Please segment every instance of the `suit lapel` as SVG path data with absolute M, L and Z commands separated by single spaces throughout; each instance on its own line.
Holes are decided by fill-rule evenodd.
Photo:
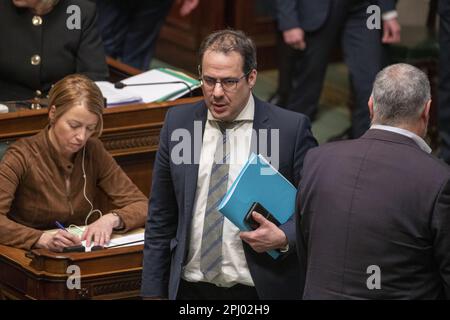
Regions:
M 185 201 L 184 205 L 186 216 L 188 220 L 185 226 L 190 226 L 192 218 L 193 208 L 194 203 L 198 177 L 199 163 L 200 156 L 207 115 L 207 109 L 203 101 L 196 110 L 192 121 L 188 124 L 187 129 L 191 134 L 192 139 L 191 150 L 193 164 L 184 165 L 185 177 L 184 181 L 185 183 L 185 193 L 184 197 Z M 201 128 L 199 127 L 201 122 Z M 198 135 L 202 135 L 199 138 Z M 199 141 L 195 141 L 196 138 Z
M 267 107 L 264 102 L 263 102 L 254 96 L 255 106 L 254 118 L 253 125 L 253 129 L 256 135 L 252 134 L 250 153 L 256 150 L 256 154 L 263 153 L 263 155 L 267 155 L 267 152 L 271 150 L 271 146 L 270 131 L 271 128 L 269 120 Z M 261 128 L 267 130 L 267 150 L 260 150 L 260 132 Z

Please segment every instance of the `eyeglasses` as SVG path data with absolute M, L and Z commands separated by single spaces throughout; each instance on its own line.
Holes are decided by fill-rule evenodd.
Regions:
M 237 90 L 237 86 L 238 82 L 248 75 L 251 71 L 250 71 L 238 78 L 231 78 L 217 79 L 212 77 L 206 76 L 201 76 L 200 80 L 203 86 L 209 90 L 214 89 L 217 83 L 221 85 L 223 90 L 227 92 L 233 92 Z

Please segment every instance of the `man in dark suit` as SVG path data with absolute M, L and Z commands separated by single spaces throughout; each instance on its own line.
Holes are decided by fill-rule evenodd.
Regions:
M 441 140 L 441 152 L 440 156 L 450 165 L 450 2 L 447 0 L 439 0 L 439 7 L 440 22 L 439 33 L 440 56 L 439 71 L 439 111 L 438 109 L 439 128 Z
M 369 30 L 368 25 L 369 14 L 366 13 L 367 9 L 375 1 L 365 0 L 276 0 L 278 28 L 283 34 L 284 41 L 293 48 L 301 51 L 295 58 L 296 62 L 289 72 L 292 74 L 292 85 L 286 108 L 303 113 L 313 119 L 316 114 L 330 53 L 340 39 L 345 62 L 349 68 L 350 74 L 350 81 L 354 94 L 354 104 L 352 112 L 352 132 L 351 137 L 360 137 L 369 127 L 369 117 L 366 106 L 370 94 L 373 81 L 377 72 L 382 69 L 383 59 L 382 43 L 392 43 L 400 40 L 400 30 L 395 9 L 395 0 L 379 0 L 375 2 L 381 9 L 383 21 L 383 37 L 378 29 Z
M 258 147 L 258 152 L 266 156 L 270 154 L 273 163 L 285 177 L 293 183 L 298 183 L 304 156 L 307 150 L 317 145 L 311 133 L 308 119 L 303 115 L 284 110 L 261 101 L 251 94 L 256 81 L 256 50 L 252 41 L 241 31 L 224 30 L 209 35 L 201 46 L 199 56 L 204 102 L 172 108 L 168 112 L 161 132 L 159 149 L 155 162 L 149 212 L 146 228 L 142 285 L 142 296 L 150 298 L 162 297 L 172 299 L 297 299 L 301 297 L 302 281 L 298 273 L 298 261 L 295 251 L 295 228 L 293 218 L 279 227 L 254 212 L 253 216 L 261 226 L 253 232 L 241 232 L 217 211 L 217 205 L 242 168 L 251 152 L 250 145 Z M 264 251 L 278 248 L 282 253 L 281 257 L 275 260 Z M 224 152 L 217 159 L 217 150 L 229 143 Z M 181 151 L 179 138 L 188 145 Z M 207 223 L 214 215 L 217 220 Z M 222 172 L 219 178 L 217 172 Z
M 326 144 L 309 152 L 305 159 L 298 197 L 297 236 L 305 248 L 299 248 L 302 263 L 307 265 L 304 299 L 435 299 L 450 296 L 450 168 L 430 154 L 431 150 L 423 139 L 426 133 L 430 106 L 430 84 L 425 74 L 414 66 L 398 64 L 386 68 L 377 75 L 369 103 L 369 109 L 372 121 L 372 127 L 359 139 Z

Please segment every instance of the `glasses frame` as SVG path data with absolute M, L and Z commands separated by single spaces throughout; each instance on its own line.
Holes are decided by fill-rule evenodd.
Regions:
M 219 79 L 207 76 L 210 78 L 215 80 L 215 81 L 214 85 L 210 86 L 208 83 L 207 85 L 204 79 L 204 75 L 199 76 L 199 80 L 203 86 L 210 90 L 213 90 L 216 86 L 219 83 L 223 91 L 228 92 L 233 92 L 237 91 L 237 86 L 240 81 L 247 76 L 253 71 L 251 70 L 238 78 L 227 78 Z M 225 80 L 234 80 L 234 86 L 232 89 L 228 89 L 224 87 L 223 82 Z

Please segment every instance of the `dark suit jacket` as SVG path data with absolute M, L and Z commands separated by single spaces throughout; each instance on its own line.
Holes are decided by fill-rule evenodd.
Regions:
M 300 27 L 306 31 L 310 32 L 318 30 L 323 25 L 330 13 L 331 3 L 334 0 L 276 0 L 277 18 L 279 30 L 283 31 L 297 27 Z M 370 3 L 376 4 L 380 6 L 382 12 L 385 12 L 395 10 L 396 0 L 370 0 Z
M 441 152 L 440 156 L 450 165 L 450 1 L 446 0 L 439 0 L 438 5 L 438 10 L 440 19 L 439 26 L 439 72 L 438 113 L 438 125 L 441 141 Z
M 306 256 L 307 273 L 304 294 L 304 299 L 434 299 L 450 293 L 450 170 L 448 166 L 421 150 L 412 139 L 399 134 L 381 130 L 371 129 L 358 140 L 326 144 L 309 152 L 305 159 L 298 200 L 301 207 L 301 220 L 297 225 L 298 241 L 307 247 Z M 367 268 L 372 265 L 379 266 L 381 273 L 381 289 L 368 290 L 367 281 L 374 271 L 367 273 Z
M 29 99 L 35 96 L 36 90 L 40 90 L 44 96 L 53 84 L 65 76 L 74 73 L 82 73 L 94 80 L 106 80 L 108 74 L 103 47 L 96 25 L 96 15 L 95 4 L 85 0 L 69 0 L 61 1 L 47 14 L 42 16 L 42 25 L 35 27 L 32 23 L 33 14 L 29 10 L 15 7 L 11 0 L 0 0 L 0 101 Z M 66 22 L 72 16 L 65 11 L 71 5 L 77 5 L 80 9 L 81 29 L 68 30 Z M 41 59 L 40 65 L 31 65 L 31 56 L 38 54 Z
M 185 262 L 189 246 L 188 240 L 192 219 L 198 172 L 198 164 L 185 164 L 177 165 L 170 161 L 170 155 L 173 149 L 179 142 L 170 140 L 171 133 L 176 129 L 185 128 L 191 135 L 194 131 L 194 121 L 201 121 L 203 130 L 207 115 L 207 109 L 203 101 L 195 104 L 176 107 L 169 110 L 160 136 L 160 144 L 153 171 L 153 179 L 148 219 L 146 227 L 142 285 L 142 296 L 163 296 L 172 299 L 176 298 L 182 268 Z M 311 133 L 309 120 L 305 116 L 278 108 L 255 98 L 254 129 L 279 129 L 280 144 L 279 171 L 293 183 L 298 183 L 304 156 L 307 150 L 317 145 Z M 298 261 L 295 251 L 295 228 L 293 218 L 281 227 L 289 239 L 290 251 L 280 259 L 274 260 L 266 253 L 257 253 L 244 243 L 245 256 L 259 297 L 263 299 L 301 299 L 302 284 L 298 270 Z M 192 154 L 195 158 L 194 150 L 193 146 Z

